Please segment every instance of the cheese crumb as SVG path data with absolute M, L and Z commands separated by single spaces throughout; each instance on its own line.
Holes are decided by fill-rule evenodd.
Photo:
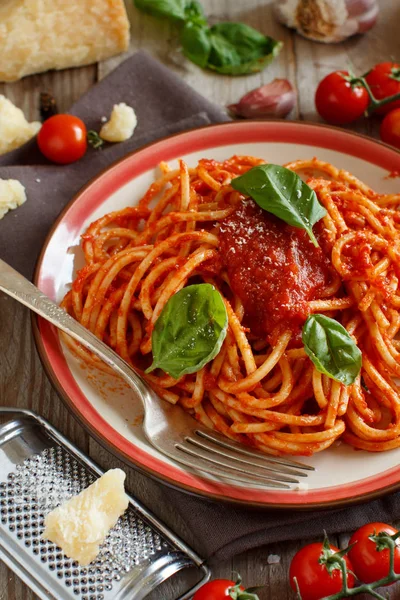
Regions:
M 125 473 L 120 469 L 111 469 L 87 488 L 48 514 L 45 518 L 45 529 L 41 538 L 47 539 L 59 546 L 67 557 L 77 561 L 83 566 L 88 564 L 96 558 L 100 547 L 109 531 L 128 507 L 128 498 L 124 491 Z
M 0 155 L 4 154 L 21 146 L 37 134 L 41 127 L 41 122 L 36 122 L 29 123 L 26 119 L 23 112 L 4 96 L 0 94 Z
M 281 558 L 279 555 L 275 554 L 270 554 L 267 559 L 267 563 L 270 564 L 279 564 L 281 559 Z
M 102 126 L 99 134 L 102 139 L 109 142 L 122 142 L 128 139 L 132 136 L 137 124 L 137 118 L 133 108 L 123 103 L 114 105 L 109 121 Z
M 24 186 L 17 180 L 9 179 L 11 180 L 6 180 L 0 179 L 0 221 L 8 211 L 15 209 L 26 201 L 26 194 Z M 0 144 L 1 142 L 1 136 L 0 138 Z

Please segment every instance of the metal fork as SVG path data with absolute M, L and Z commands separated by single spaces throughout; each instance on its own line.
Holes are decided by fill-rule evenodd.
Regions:
M 258 451 L 250 449 L 198 424 L 192 417 L 181 408 L 160 399 L 143 378 L 130 367 L 121 357 L 57 305 L 24 277 L 0 259 L 0 290 L 12 297 L 75 339 L 98 356 L 127 382 L 136 393 L 143 405 L 145 413 L 143 427 L 146 438 L 158 451 L 202 476 L 214 479 L 232 480 L 257 486 L 290 489 L 290 485 L 299 483 L 297 477 L 304 477 L 314 468 L 285 458 L 266 455 Z

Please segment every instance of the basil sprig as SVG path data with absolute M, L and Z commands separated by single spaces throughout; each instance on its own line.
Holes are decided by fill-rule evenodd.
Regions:
M 187 0 L 134 0 L 136 7 L 144 12 L 160 18 L 166 17 L 177 20 L 184 21 L 186 18 L 186 13 Z
M 202 68 L 208 68 L 222 74 L 231 75 L 241 75 L 260 71 L 269 64 L 281 49 L 283 43 L 264 35 L 248 25 L 241 23 L 222 23 L 209 27 L 200 3 L 195 0 L 134 0 L 136 7 L 143 11 L 160 18 L 170 18 L 179 24 L 183 25 L 180 35 L 180 39 L 184 55 L 190 60 Z
M 350 385 L 354 382 L 360 371 L 362 362 L 362 353 L 352 338 L 344 327 L 336 320 L 321 314 L 313 314 L 308 317 L 303 327 L 302 334 L 302 339 L 306 353 L 320 372 L 337 381 L 345 385 Z
M 189 22 L 187 22 L 181 33 L 181 43 L 185 56 L 203 68 L 208 68 L 222 74 L 233 75 L 241 75 L 259 71 L 266 67 L 280 51 L 282 43 L 260 33 L 252 27 L 242 23 L 220 23 L 210 28 Z
M 228 318 L 226 308 L 220 293 L 211 284 L 198 284 L 186 287 L 181 290 L 171 297 L 163 309 L 155 324 L 152 337 L 153 364 L 146 370 L 147 374 L 158 367 L 176 379 L 186 374 L 197 372 L 217 355 L 225 338 L 228 324 Z
M 326 214 L 325 208 L 320 204 L 314 191 L 294 172 L 284 167 L 272 164 L 267 164 L 254 167 L 242 175 L 232 180 L 231 184 L 233 188 L 250 197 L 263 209 L 273 214 L 290 225 L 306 230 L 314 245 L 319 246 L 311 228 Z

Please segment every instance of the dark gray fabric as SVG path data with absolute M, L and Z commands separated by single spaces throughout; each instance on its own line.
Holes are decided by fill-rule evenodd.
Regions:
M 226 112 L 199 95 L 146 53 L 140 52 L 130 58 L 84 96 L 71 108 L 71 112 L 83 118 L 89 128 L 99 129 L 102 115 L 109 115 L 113 104 L 123 101 L 135 108 L 138 118 L 138 126 L 133 138 L 123 143 L 110 146 L 101 151 L 89 150 L 83 160 L 67 167 L 51 165 L 39 152 L 34 141 L 0 158 L 0 178 L 16 178 L 26 186 L 28 200 L 23 206 L 9 213 L 0 222 L 0 257 L 27 276 L 31 276 L 35 262 L 48 230 L 63 207 L 90 178 L 112 162 L 144 144 L 174 132 L 227 119 Z M 391 521 L 400 518 L 400 495 L 394 495 L 360 506 L 342 510 L 306 513 L 292 510 L 278 512 L 249 510 L 209 502 L 165 487 L 147 479 L 144 503 L 167 520 L 172 511 L 165 508 L 174 506 L 197 541 L 195 549 L 204 556 L 225 559 L 245 550 L 277 541 L 321 537 L 324 528 L 329 534 L 350 531 L 368 521 Z M 137 474 L 138 481 L 143 476 Z
M 323 539 L 323 530 L 330 534 L 336 534 L 353 531 L 365 523 L 373 521 L 390 523 L 400 518 L 400 494 L 393 494 L 378 500 L 349 508 L 337 510 L 311 511 L 307 512 L 294 510 L 274 511 L 256 510 L 237 508 L 227 505 L 208 502 L 198 498 L 192 497 L 186 500 L 181 492 L 169 490 L 166 495 L 167 501 L 179 507 L 180 514 L 189 529 L 197 534 L 198 546 L 197 550 L 205 556 L 223 560 L 250 549 L 272 543 L 293 540 Z

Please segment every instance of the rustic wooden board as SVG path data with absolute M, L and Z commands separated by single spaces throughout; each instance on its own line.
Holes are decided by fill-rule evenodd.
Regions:
M 318 81 L 331 70 L 346 68 L 349 60 L 357 71 L 364 72 L 375 63 L 399 56 L 398 24 L 400 17 L 400 4 L 391 0 L 381 0 L 381 16 L 377 25 L 367 36 L 354 38 L 338 45 L 316 44 L 303 39 L 276 23 L 272 14 L 271 3 L 266 0 L 201 0 L 211 22 L 226 20 L 241 20 L 285 42 L 284 48 L 276 61 L 262 73 L 244 77 L 230 78 L 203 71 L 185 60 L 179 50 L 176 29 L 169 24 L 139 13 L 133 6 L 131 0 L 126 1 L 132 25 L 131 54 L 140 48 L 144 48 L 183 78 L 198 91 L 221 106 L 236 101 L 247 91 L 277 77 L 286 77 L 297 87 L 298 103 L 291 116 L 296 119 L 318 121 L 313 99 Z M 66 435 L 105 468 L 121 465 L 128 472 L 128 486 L 144 503 L 151 482 L 146 478 L 135 474 L 135 488 L 131 471 L 90 438 L 63 405 L 45 375 L 35 348 L 31 333 L 30 315 L 28 311 L 0 294 L 0 403 L 31 408 L 48 419 Z M 14 84 L 0 84 L 0 91 L 22 108 L 31 119 L 38 119 L 38 100 L 40 91 L 51 90 L 57 98 L 60 110 L 65 110 L 99 79 L 104 78 L 126 55 L 93 66 L 32 76 Z M 287 584 L 287 574 L 291 558 L 303 543 L 297 542 L 276 544 L 239 555 L 232 560 L 212 563 L 214 577 L 231 577 L 232 571 L 240 572 L 248 585 L 263 583 L 267 586 L 259 594 L 261 600 L 289 600 L 294 597 Z M 0 600 L 33 600 L 35 597 L 4 565 L 0 565 Z M 351 129 L 377 137 L 379 122 L 360 120 Z M 183 529 L 184 525 L 172 506 L 166 506 L 160 497 L 165 515 Z M 162 600 L 176 597 L 177 591 L 174 584 L 167 584 L 162 593 Z M 279 565 L 267 565 L 268 554 L 278 554 L 281 558 Z M 398 598 L 399 590 L 387 589 L 390 599 Z M 348 536 L 342 536 L 333 543 L 347 543 Z M 153 600 L 160 599 L 160 593 L 151 595 Z M 190 532 L 186 534 L 190 544 Z

